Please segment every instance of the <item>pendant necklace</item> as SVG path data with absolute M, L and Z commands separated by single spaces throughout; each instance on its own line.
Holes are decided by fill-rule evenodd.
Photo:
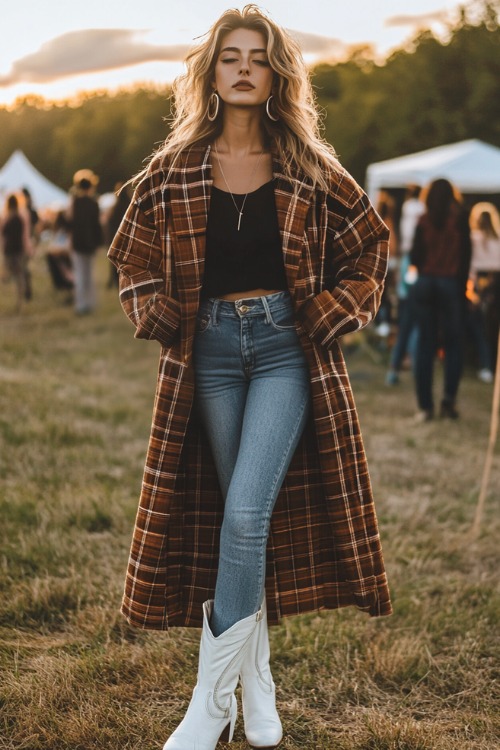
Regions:
M 214 141 L 214 150 L 217 157 L 220 171 L 224 182 L 234 205 L 239 215 L 238 220 L 237 231 L 240 231 L 241 222 L 246 201 L 250 191 L 251 186 L 259 164 L 264 152 L 263 148 L 256 162 L 250 178 L 247 192 L 244 196 L 242 204 L 240 209 L 230 189 L 223 170 L 219 154 L 216 143 Z

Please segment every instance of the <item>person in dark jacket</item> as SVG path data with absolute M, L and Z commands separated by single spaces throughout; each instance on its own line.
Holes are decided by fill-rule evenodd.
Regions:
M 91 170 L 83 169 L 75 173 L 72 205 L 69 220 L 72 242 L 75 288 L 75 312 L 80 315 L 92 312 L 96 304 L 96 289 L 94 277 L 94 258 L 96 250 L 103 241 L 103 233 L 100 220 L 99 209 L 94 193 L 98 179 Z
M 448 180 L 440 178 L 433 181 L 429 186 L 425 200 L 426 210 L 418 222 L 411 252 L 411 263 L 417 267 L 419 276 L 414 288 L 414 301 L 418 335 L 415 360 L 415 373 L 416 391 L 419 409 L 417 421 L 428 421 L 434 417 L 434 405 L 432 389 L 434 359 L 440 345 L 444 350 L 444 390 L 440 411 L 440 417 L 455 419 L 459 416 L 456 407 L 456 399 L 462 372 L 462 354 L 461 347 L 465 293 L 471 257 L 471 244 L 468 218 L 453 186 Z
M 6 275 L 15 282 L 17 291 L 16 312 L 20 311 L 24 300 L 29 298 L 26 293 L 27 287 L 27 275 L 26 271 L 28 258 L 31 253 L 29 226 L 26 216 L 22 213 L 17 195 L 13 193 L 7 197 L 5 209 L 5 217 L 1 224 L 1 234 Z
M 39 223 L 39 215 L 34 205 L 32 195 L 27 187 L 22 187 L 22 195 L 24 196 L 25 206 L 25 212 L 28 219 L 29 231 L 32 253 L 33 255 L 38 241 L 37 227 Z M 25 264 L 25 298 L 28 300 L 32 299 L 33 294 L 32 285 L 32 278 L 28 261 Z

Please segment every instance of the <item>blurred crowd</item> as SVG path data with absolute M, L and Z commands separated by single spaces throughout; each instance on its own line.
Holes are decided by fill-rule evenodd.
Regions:
M 110 244 L 130 201 L 130 195 L 123 183 L 116 184 L 112 202 L 100 203 L 97 193 L 98 178 L 91 169 L 81 169 L 75 172 L 67 206 L 59 209 L 46 208 L 41 212 L 37 211 L 28 188 L 7 196 L 3 212 L 0 218 L 0 241 L 3 257 L 2 280 L 15 284 L 15 311 L 19 312 L 32 298 L 33 292 L 30 266 L 35 254 L 43 254 L 54 289 L 66 292 L 65 300 L 74 306 L 76 315 L 89 314 L 95 309 L 97 302 L 95 271 L 95 259 L 98 248 Z M 109 287 L 117 285 L 117 275 L 110 263 Z
M 401 371 L 406 368 L 413 372 L 418 406 L 417 421 L 428 421 L 436 417 L 458 419 L 457 395 L 466 357 L 475 364 L 478 378 L 485 383 L 493 382 L 497 353 L 500 318 L 500 219 L 496 207 L 490 202 L 478 202 L 468 211 L 457 189 L 447 179 L 436 179 L 422 189 L 418 186 L 409 186 L 398 217 L 395 202 L 389 193 L 381 192 L 377 209 L 391 231 L 390 263 L 388 276 L 380 310 L 376 320 L 377 333 L 391 341 L 390 363 L 386 378 L 387 386 L 398 385 Z M 438 410 L 433 391 L 435 360 L 443 361 L 443 387 Z
M 457 396 L 465 358 L 474 363 L 480 381 L 491 383 L 494 377 L 500 318 L 500 219 L 496 207 L 490 202 L 478 202 L 468 211 L 457 189 L 447 179 L 437 179 L 427 186 L 409 185 L 405 198 L 399 205 L 391 193 L 382 191 L 376 208 L 391 231 L 389 271 L 380 309 L 373 328 L 391 352 L 385 384 L 396 387 L 404 370 L 413 372 L 418 407 L 416 420 L 427 421 L 437 416 L 453 419 L 458 417 Z M 15 285 L 15 309 L 19 312 L 34 294 L 30 265 L 35 253 L 43 254 L 54 289 L 63 292 L 77 315 L 90 314 L 97 304 L 94 262 L 98 248 L 109 245 L 128 206 L 130 195 L 124 184 L 117 184 L 111 201 L 100 205 L 97 194 L 98 178 L 90 169 L 80 169 L 75 173 L 67 207 L 38 213 L 28 189 L 7 196 L 0 220 L 0 238 L 3 258 L 2 279 Z M 433 395 L 433 378 L 436 359 L 443 364 L 443 387 L 438 410 Z M 108 287 L 118 284 L 115 268 L 110 264 Z

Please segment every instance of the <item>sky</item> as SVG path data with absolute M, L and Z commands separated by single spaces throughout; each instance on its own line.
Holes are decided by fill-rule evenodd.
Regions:
M 55 100 L 72 97 L 83 91 L 102 89 L 112 90 L 141 83 L 163 85 L 170 82 L 183 71 L 182 61 L 187 51 L 208 29 L 224 10 L 230 7 L 243 7 L 244 2 L 224 0 L 80 0 L 76 3 L 65 0 L 10 0 L 2 14 L 2 37 L 0 47 L 0 105 L 11 105 L 17 97 L 32 94 Z M 298 40 L 308 62 L 339 60 L 352 45 L 371 44 L 381 59 L 393 50 L 405 44 L 421 28 L 431 28 L 438 34 L 443 33 L 447 23 L 456 19 L 460 3 L 455 0 L 413 0 L 408 13 L 401 0 L 262 0 L 259 4 L 278 24 L 287 28 Z

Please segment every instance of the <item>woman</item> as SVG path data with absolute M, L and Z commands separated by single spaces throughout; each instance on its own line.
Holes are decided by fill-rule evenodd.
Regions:
M 27 297 L 27 265 L 32 249 L 29 224 L 27 218 L 21 211 L 20 200 L 16 194 L 12 194 L 7 197 L 4 220 L 1 227 L 5 267 L 6 272 L 8 277 L 14 280 L 16 287 L 16 313 L 21 310 L 23 302 Z
M 395 227 L 395 202 L 391 195 L 385 191 L 381 191 L 378 197 L 376 208 L 378 214 L 383 221 L 389 231 L 389 250 L 388 269 L 385 281 L 384 288 L 377 316 L 375 322 L 377 335 L 383 339 L 387 339 L 391 331 L 391 323 L 393 315 L 393 301 L 394 279 L 395 271 L 397 267 L 398 253 L 398 248 L 397 235 Z
M 96 305 L 96 285 L 94 277 L 94 261 L 97 248 L 103 243 L 103 232 L 100 220 L 99 206 L 95 194 L 95 188 L 99 180 L 97 176 L 89 169 L 81 169 L 76 172 L 73 179 L 73 196 L 69 219 L 72 242 L 75 292 L 74 298 L 75 304 L 75 311 L 77 315 L 84 315 L 92 312 Z
M 251 747 L 274 748 L 283 737 L 270 670 L 266 608 L 273 624 L 285 615 L 353 604 L 375 616 L 391 612 L 368 473 L 357 417 L 338 339 L 372 321 L 380 300 L 386 266 L 388 231 L 360 188 L 338 164 L 328 146 L 319 139 L 311 89 L 297 45 L 253 4 L 240 11 L 226 11 L 187 60 L 187 73 L 175 83 L 176 114 L 170 137 L 139 178 L 133 200 L 108 254 L 120 272 L 120 299 L 140 338 L 157 339 L 162 346 L 153 424 L 122 609 L 129 621 L 143 627 L 202 626 L 197 684 L 184 720 L 167 741 L 166 750 L 214 750 L 219 739 L 231 739 L 236 719 L 235 687 L 241 676 L 245 733 Z
M 473 308 L 469 307 L 480 363 L 479 378 L 484 382 L 493 382 L 493 365 L 496 355 L 500 317 L 500 218 L 495 205 L 481 201 L 473 206 L 470 217 L 472 252 L 470 278 L 476 303 Z
M 391 386 L 399 384 L 399 375 L 406 357 L 413 358 L 413 354 L 415 339 L 415 330 L 412 297 L 413 286 L 416 280 L 416 269 L 410 265 L 410 252 L 417 223 L 425 208 L 419 198 L 421 190 L 418 185 L 410 185 L 406 192 L 406 198 L 402 205 L 399 226 L 399 263 L 396 288 L 398 300 L 397 320 L 398 322 L 396 340 L 390 356 L 390 365 L 386 377 L 386 384 Z
M 415 358 L 415 378 L 418 404 L 420 410 L 417 414 L 417 421 L 430 421 L 434 415 L 434 404 L 432 391 L 433 363 L 441 337 L 444 350 L 444 391 L 439 415 L 444 418 L 457 419 L 456 401 L 462 370 L 462 358 L 461 343 L 464 327 L 464 312 L 465 292 L 471 256 L 470 235 L 467 216 L 463 210 L 450 182 L 445 179 L 437 179 L 430 184 L 425 200 L 426 210 L 418 222 L 410 257 L 412 264 L 418 268 L 418 278 L 415 284 L 413 296 L 417 327 L 417 342 Z

